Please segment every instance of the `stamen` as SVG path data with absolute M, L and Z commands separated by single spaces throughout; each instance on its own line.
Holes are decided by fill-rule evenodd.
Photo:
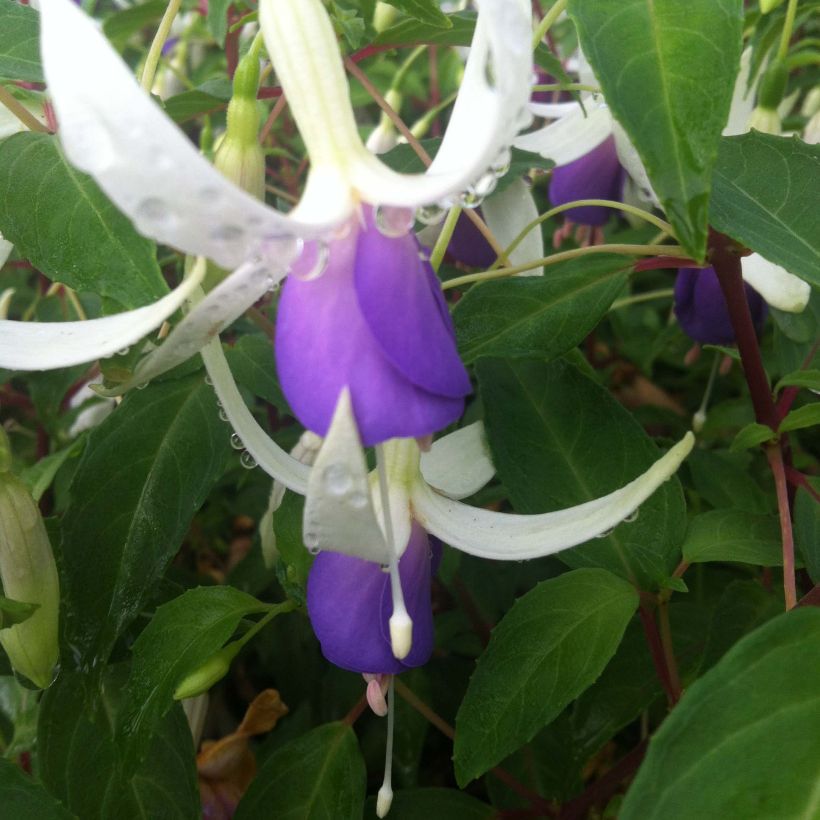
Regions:
M 388 705 L 386 701 L 381 681 L 377 677 L 369 680 L 366 690 L 366 696 L 368 704 L 373 712 L 380 717 L 384 717 L 388 712 Z
M 386 540 L 390 554 L 389 568 L 393 606 L 393 610 L 389 623 L 392 650 L 395 657 L 400 660 L 408 655 L 412 646 L 412 621 L 405 607 L 399 572 L 399 559 L 394 535 L 390 510 L 388 485 L 383 445 L 379 444 L 376 449 L 380 493 L 384 520 Z
M 385 770 L 383 783 L 378 792 L 376 812 L 379 818 L 384 818 L 391 808 L 393 796 L 392 783 L 392 760 L 395 712 L 394 701 L 395 696 L 393 676 L 391 674 L 389 682 L 388 697 L 387 730 L 385 761 Z

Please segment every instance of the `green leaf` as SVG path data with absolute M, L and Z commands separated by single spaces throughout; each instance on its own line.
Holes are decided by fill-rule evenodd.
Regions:
M 168 289 L 157 264 L 154 243 L 138 235 L 130 221 L 117 210 L 92 180 L 69 164 L 63 155 L 54 136 L 27 132 L 14 135 L 0 142 L 0 230 L 19 252 L 50 278 L 77 290 L 94 292 L 130 309 L 164 296 Z
M 354 732 L 350 726 L 340 722 L 320 726 L 281 747 L 264 762 L 238 807 L 234 816 L 235 820 L 261 820 L 274 817 L 278 820 L 332 820 L 361 817 L 364 804 L 366 781 L 365 768 Z
M 63 672 L 45 694 L 40 709 L 38 737 L 38 756 L 42 778 L 48 789 L 82 820 L 110 820 L 114 818 L 160 818 L 167 820 L 192 820 L 201 816 L 201 811 L 191 732 L 181 707 L 176 706 L 149 739 L 150 749 L 145 761 L 133 775 L 124 773 L 120 764 L 119 750 L 113 738 L 123 674 L 120 668 L 109 670 L 103 691 L 90 694 L 86 688 L 88 681 L 80 674 Z
M 673 817 L 677 820 L 740 820 L 748 818 L 816 818 L 820 786 L 820 653 L 810 650 L 820 644 L 820 610 L 808 607 L 791 611 L 771 621 L 740 641 L 716 666 L 690 687 L 654 737 L 647 755 L 625 799 L 619 816 L 620 820 L 652 820 Z
M 7 628 L 25 621 L 39 608 L 40 604 L 34 604 L 17 601 L 0 595 L 0 630 Z
M 248 615 L 266 611 L 268 606 L 231 586 L 193 588 L 158 608 L 153 618 L 134 643 L 130 676 L 126 686 L 121 721 L 118 731 L 127 745 L 126 767 L 143 756 L 144 751 L 158 724 L 174 703 L 174 690 L 182 681 L 216 653 L 233 634 L 242 618 Z
M 467 364 L 482 356 L 518 357 L 523 356 L 555 358 L 579 344 L 601 319 L 625 284 L 631 261 L 615 254 L 569 260 L 550 267 L 546 275 L 490 281 L 473 287 L 457 304 L 453 314 L 461 356 Z
M 769 441 L 775 440 L 777 435 L 769 426 L 754 422 L 745 426 L 737 433 L 730 446 L 730 450 L 734 452 L 748 449 Z
M 764 493 L 755 480 L 751 471 L 752 457 L 748 452 L 713 451 L 696 448 L 687 459 L 684 468 L 690 472 L 696 491 L 714 508 L 737 508 L 757 514 L 774 509 L 776 505 L 771 495 Z
M 779 392 L 782 388 L 791 386 L 810 389 L 816 391 L 820 391 L 820 370 L 814 369 L 809 370 L 801 370 L 795 371 L 784 376 L 778 381 L 774 391 Z
M 493 820 L 499 816 L 495 808 L 467 794 L 454 789 L 440 788 L 417 788 L 395 791 L 389 817 L 393 820 Z M 368 798 L 364 817 L 368 818 L 375 817 L 376 805 L 375 798 Z
M 11 761 L 0 757 L 0 802 L 4 816 L 16 820 L 71 820 L 74 816 L 60 803 L 46 791 L 40 783 L 24 772 Z
M 409 17 L 420 22 L 439 28 L 450 29 L 453 25 L 450 19 L 441 10 L 436 0 L 386 0 L 387 3 L 405 14 Z
M 71 487 L 71 502 L 63 521 L 62 554 L 62 582 L 64 594 L 64 664 L 79 667 L 106 659 L 118 635 L 140 610 L 180 544 L 192 517 L 222 472 L 229 452 L 229 428 L 219 420 L 213 390 L 197 376 L 177 381 L 167 381 L 129 394 L 118 408 L 91 433 Z
M 297 586 L 303 596 L 308 574 L 315 557 L 305 548 L 302 536 L 304 505 L 304 496 L 289 491 L 284 494 L 280 508 L 274 512 L 273 521 L 277 550 L 282 561 L 286 567 L 287 581 Z
M 107 39 L 119 50 L 124 48 L 129 38 L 147 26 L 158 22 L 162 17 L 167 4 L 164 0 L 147 0 L 130 7 L 119 10 L 107 17 L 103 24 L 103 31 Z
M 239 384 L 273 405 L 283 413 L 291 414 L 289 406 L 281 390 L 273 361 L 273 345 L 271 340 L 262 335 L 243 335 L 235 345 L 225 348 L 225 354 L 234 377 Z
M 799 487 L 796 494 L 794 509 L 794 537 L 797 548 L 804 561 L 808 572 L 812 580 L 816 584 L 820 583 L 820 503 L 805 487 Z M 820 478 L 809 478 L 808 483 L 816 493 L 820 493 Z
M 711 561 L 731 561 L 766 566 L 782 565 L 782 555 L 778 517 L 771 515 L 754 515 L 739 509 L 721 509 L 703 513 L 692 520 L 683 546 L 683 558 L 690 563 L 701 563 Z
M 740 59 L 743 12 L 741 0 L 690 0 L 684 4 L 674 0 L 569 0 L 568 10 L 577 27 L 581 46 L 594 70 L 611 110 L 634 144 L 646 168 L 649 178 L 684 249 L 695 259 L 703 259 L 706 251 L 709 193 L 720 134 L 727 121 L 733 85 Z
M 794 430 L 802 429 L 820 424 L 820 402 L 816 402 L 811 404 L 805 405 L 789 412 L 785 417 L 778 428 L 778 432 L 782 433 Z
M 475 27 L 476 14 L 471 12 L 462 12 L 448 15 L 450 26 L 446 27 L 417 20 L 410 17 L 380 32 L 374 41 L 373 45 L 387 45 L 402 46 L 420 44 L 424 44 L 448 46 L 470 46 Z
M 608 391 L 565 361 L 506 360 L 483 358 L 476 365 L 489 444 L 499 476 L 517 513 L 540 513 L 569 507 L 610 493 L 637 477 L 659 458 L 658 449 L 636 421 Z M 671 479 L 642 505 L 636 520 L 622 524 L 609 534 L 557 555 L 568 567 L 597 566 L 623 576 L 646 590 L 661 583 L 671 575 L 679 560 L 679 547 L 685 531 L 685 509 L 679 480 Z
M 0 0 L 0 77 L 31 82 L 44 82 L 40 58 L 39 39 L 39 15 L 33 8 L 21 5 L 13 0 Z
M 66 447 L 41 459 L 34 464 L 20 471 L 20 477 L 29 488 L 35 501 L 39 502 L 42 496 L 52 483 L 58 471 L 68 460 L 77 456 L 82 452 L 87 438 L 82 435 Z
M 542 582 L 515 603 L 493 631 L 489 644 L 478 662 L 457 716 L 454 758 L 457 781 L 463 786 L 488 770 L 517 748 L 531 739 L 540 728 L 555 718 L 562 709 L 596 680 L 618 647 L 626 627 L 639 602 L 638 595 L 631 585 L 603 570 L 582 569 Z
M 208 29 L 220 47 L 224 47 L 228 24 L 227 15 L 231 0 L 210 0 L 208 5 L 207 18 Z
M 820 236 L 816 223 L 816 189 L 820 166 L 820 147 L 806 144 L 797 138 L 778 137 L 752 132 L 744 135 L 722 139 L 713 180 L 713 194 L 710 209 L 711 225 L 794 274 L 820 287 Z

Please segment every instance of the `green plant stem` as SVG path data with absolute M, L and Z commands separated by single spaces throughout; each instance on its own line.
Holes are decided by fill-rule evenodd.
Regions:
M 777 54 L 777 60 L 782 61 L 787 56 L 797 10 L 797 0 L 789 0 L 787 8 L 782 32 Z
M 451 239 L 459 217 L 462 211 L 462 207 L 456 206 L 449 210 L 445 221 L 432 252 L 430 259 L 430 263 L 434 271 L 438 272 L 440 266 L 449 243 Z
M 581 83 L 548 83 L 544 84 L 537 84 L 532 86 L 532 91 L 585 91 L 600 95 L 601 91 L 599 87 Z
M 667 252 L 673 254 L 682 253 L 683 249 L 677 246 L 665 246 L 618 244 L 611 244 L 574 249 L 540 258 L 521 265 L 496 269 L 455 278 L 447 281 L 442 286 L 444 290 L 469 284 L 501 278 L 528 271 L 538 267 L 547 266 L 571 259 L 599 253 L 608 253 L 628 255 L 654 255 Z
M 288 600 L 279 604 L 271 605 L 265 615 L 258 621 L 240 638 L 232 644 L 236 647 L 237 652 L 246 644 L 273 619 L 279 615 L 292 611 L 297 608 L 296 602 L 292 600 Z
M 794 607 L 797 603 L 795 571 L 794 540 L 785 469 L 782 450 L 779 444 L 771 444 L 766 447 L 767 458 L 774 478 L 777 498 L 782 545 L 785 607 L 787 611 Z
M 557 0 L 542 19 L 533 35 L 532 48 L 537 48 L 550 28 L 563 12 L 567 5 L 567 0 Z
M 180 9 L 182 0 L 169 0 L 169 2 L 147 55 L 140 80 L 141 87 L 149 94 L 153 84 L 160 57 L 174 20 Z
M 645 302 L 652 301 L 656 299 L 667 298 L 674 296 L 674 289 L 662 289 L 634 295 L 615 300 L 610 307 L 610 311 Z

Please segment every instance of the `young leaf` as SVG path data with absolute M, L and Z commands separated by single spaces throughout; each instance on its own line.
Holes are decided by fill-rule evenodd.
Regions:
M 448 29 L 452 27 L 450 19 L 442 12 L 437 0 L 385 0 L 392 6 L 411 18 L 438 28 Z
M 737 433 L 730 446 L 730 450 L 734 452 L 751 448 L 776 438 L 776 434 L 769 426 L 754 422 L 745 426 Z
M 366 781 L 365 768 L 354 732 L 349 725 L 337 721 L 316 728 L 280 748 L 265 761 L 236 810 L 234 820 L 259 820 L 263 818 L 348 818 L 361 817 L 364 804 Z
M 654 737 L 646 758 L 628 792 L 619 816 L 623 820 L 653 820 L 672 817 L 678 820 L 701 820 L 705 818 L 816 817 L 818 772 L 817 762 L 820 758 L 820 654 L 807 649 L 820 643 L 820 609 L 808 607 L 785 613 L 741 640 L 716 666 L 690 687 Z
M 593 68 L 612 112 L 633 142 L 645 166 L 651 182 L 682 245 L 693 258 L 703 259 L 706 249 L 709 194 L 720 134 L 728 118 L 732 89 L 740 58 L 743 11 L 741 0 L 690 0 L 684 4 L 671 0 L 569 0 L 568 11 L 576 25 L 583 50 Z
M 43 78 L 39 48 L 39 15 L 32 7 L 20 5 L 12 0 L 0 0 L 0 77 L 31 82 L 43 82 Z
M 781 433 L 815 426 L 820 424 L 820 402 L 805 405 L 789 412 L 781 423 L 778 429 Z
M 807 144 L 796 138 L 779 137 L 753 132 L 744 135 L 722 139 L 713 178 L 713 191 L 709 217 L 713 226 L 795 275 L 820 287 L 820 236 L 816 222 L 816 183 L 820 169 L 820 146 Z
M 543 582 L 517 601 L 493 631 L 489 645 L 479 660 L 456 718 L 454 757 L 457 781 L 463 786 L 489 769 L 517 748 L 531 739 L 540 728 L 555 718 L 562 709 L 596 680 L 617 648 L 627 624 L 638 605 L 638 596 L 631 585 L 603 570 L 583 568 Z
M 731 561 L 766 566 L 782 565 L 782 554 L 779 525 L 776 516 L 756 515 L 737 509 L 721 509 L 703 513 L 692 520 L 682 549 L 684 559 L 691 564 L 712 561 Z
M 785 387 L 792 386 L 809 389 L 815 391 L 820 391 L 820 370 L 816 369 L 810 369 L 795 371 L 784 376 L 779 380 L 775 387 L 775 393 Z
M 499 356 L 503 357 L 536 356 L 552 359 L 574 347 L 594 328 L 625 284 L 631 262 L 623 257 L 614 255 L 603 255 L 590 258 L 571 260 L 551 267 L 545 276 L 514 278 L 486 282 L 473 288 L 458 302 L 453 315 L 462 357 L 467 364 L 482 356 Z
M 163 383 L 132 393 L 91 434 L 71 487 L 71 502 L 63 522 L 64 655 L 63 662 L 77 667 L 105 660 L 118 635 L 142 607 L 176 551 L 192 517 L 223 470 L 229 451 L 229 429 L 219 420 L 213 390 L 197 376 Z
M 485 415 L 485 424 L 494 464 L 517 513 L 540 513 L 571 506 L 609 493 L 646 470 L 658 457 L 657 448 L 633 418 L 607 391 L 564 360 L 548 364 L 532 360 L 507 360 L 482 358 L 476 367 Z M 679 559 L 679 547 L 685 531 L 685 510 L 680 484 L 674 477 L 641 506 L 636 520 L 622 523 L 611 533 L 556 556 L 570 567 L 599 566 L 629 579 L 646 589 L 670 577 Z
M 169 292 L 156 261 L 154 243 L 138 235 L 130 222 L 105 196 L 91 179 L 68 164 L 53 135 L 24 132 L 0 141 L 0 232 L 15 245 L 17 250 L 50 278 L 82 291 L 90 291 L 111 299 L 127 309 L 151 302 Z
M 137 761 L 142 755 L 157 726 L 174 702 L 174 691 L 183 679 L 212 657 L 232 635 L 242 618 L 250 614 L 264 612 L 268 607 L 254 598 L 231 587 L 219 586 L 194 588 L 158 608 L 153 618 L 134 643 L 131 670 L 125 693 L 118 732 L 127 746 L 126 765 Z
M 0 757 L 0 806 L 5 817 L 21 820 L 72 820 L 75 816 L 46 791 L 42 785 L 10 760 Z

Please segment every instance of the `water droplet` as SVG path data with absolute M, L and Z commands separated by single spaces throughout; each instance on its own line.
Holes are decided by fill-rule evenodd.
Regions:
M 228 422 L 229 420 L 228 416 L 226 412 L 222 406 L 220 404 L 219 408 L 219 412 L 218 414 L 220 419 L 224 422 Z
M 384 236 L 390 238 L 398 238 L 406 235 L 413 227 L 415 217 L 413 209 L 380 205 L 376 208 L 374 220 L 378 231 Z
M 417 208 L 416 217 L 420 223 L 427 225 L 435 225 L 440 223 L 444 218 L 446 214 L 446 210 L 438 204 L 432 204 Z
M 211 231 L 211 237 L 214 241 L 221 242 L 234 242 L 240 239 L 244 234 L 244 229 L 236 225 L 224 224 L 216 227 Z
M 212 379 L 211 379 L 210 375 L 206 375 L 204 379 L 205 384 L 209 386 L 213 385 Z
M 639 517 L 640 511 L 640 507 L 633 512 L 629 515 L 624 518 L 623 521 L 625 523 L 634 523 Z
M 418 257 L 423 263 L 430 262 L 431 254 L 428 248 L 424 247 L 420 247 L 418 253 Z
M 358 510 L 363 510 L 367 505 L 368 501 L 367 494 L 360 492 L 353 492 L 349 498 L 349 503 L 351 507 Z
M 596 535 L 595 538 L 601 539 L 609 537 L 613 532 L 615 528 L 610 528 Z
M 248 469 L 253 469 L 257 467 L 257 463 L 255 459 L 249 451 L 245 450 L 240 454 L 240 463 L 243 468 Z
M 352 487 L 352 477 L 347 466 L 343 464 L 330 464 L 323 472 L 322 477 L 325 488 L 331 494 L 339 496 L 343 495 Z
M 116 355 L 120 356 L 124 356 L 128 354 L 130 350 L 130 347 L 126 346 L 117 351 Z
M 143 390 L 148 387 L 148 382 L 144 382 L 146 383 L 137 384 L 136 387 L 137 390 Z
M 320 540 L 318 533 L 311 530 L 306 530 L 303 534 L 303 541 L 308 550 L 314 555 L 318 553 Z
M 475 191 L 482 199 L 491 194 L 495 189 L 498 183 L 498 179 L 493 172 L 488 172 L 481 177 L 479 179 L 474 185 Z
M 507 147 L 503 147 L 491 165 L 491 172 L 498 178 L 504 176 L 510 169 L 512 158 L 511 150 Z
M 233 449 L 238 450 L 244 450 L 244 444 L 241 438 L 238 434 L 234 433 L 230 435 L 230 444 Z
M 289 273 L 299 279 L 306 282 L 314 280 L 321 276 L 327 268 L 330 257 L 330 247 L 324 240 L 319 239 L 305 244 L 299 256 L 290 266 Z
M 382 572 L 389 573 L 390 569 L 390 565 L 387 563 L 383 563 L 379 564 L 379 566 Z
M 137 206 L 135 215 L 139 219 L 155 223 L 161 223 L 169 221 L 173 216 L 167 204 L 161 199 L 157 197 L 148 197 L 140 202 Z
M 468 209 L 474 209 L 478 207 L 484 199 L 473 186 L 471 186 L 461 194 L 459 198 L 459 202 L 462 207 Z

